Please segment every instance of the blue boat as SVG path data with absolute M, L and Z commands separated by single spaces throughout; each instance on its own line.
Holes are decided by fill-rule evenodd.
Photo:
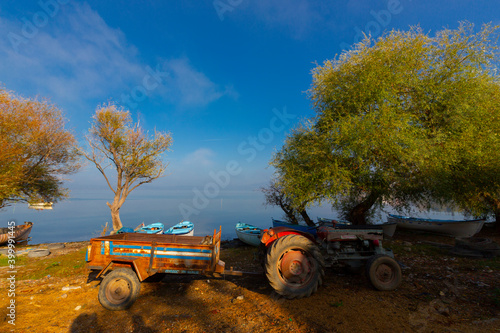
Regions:
M 273 223 L 273 227 L 279 227 L 281 226 L 286 227 L 304 232 L 305 232 L 309 233 L 316 237 L 317 231 L 317 226 L 310 226 L 299 224 L 294 224 L 284 221 L 272 219 Z
M 164 234 L 169 234 L 187 236 L 193 236 L 194 234 L 194 225 L 192 222 L 188 221 L 183 221 L 179 223 L 164 231 Z
M 136 232 L 138 233 L 157 234 L 162 234 L 164 230 L 164 225 L 161 223 L 154 223 L 138 228 Z
M 317 217 L 318 223 L 321 226 L 328 226 L 333 227 L 337 225 L 351 225 L 352 223 L 346 220 L 342 220 L 325 218 Z
M 120 228 L 117 232 L 118 234 L 125 233 L 133 233 L 136 231 L 132 228 L 127 227 L 124 227 Z

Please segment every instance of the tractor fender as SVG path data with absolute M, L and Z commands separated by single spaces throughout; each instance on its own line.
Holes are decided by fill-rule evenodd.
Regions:
M 310 240 L 317 245 L 316 239 L 311 234 L 294 229 L 280 226 L 281 227 L 276 227 L 264 230 L 261 239 L 261 243 L 267 248 L 274 243 L 277 239 L 289 235 L 297 235 L 305 237 Z

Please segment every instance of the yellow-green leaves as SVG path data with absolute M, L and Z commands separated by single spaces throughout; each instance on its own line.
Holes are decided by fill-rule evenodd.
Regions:
M 104 177 L 108 185 L 115 195 L 113 203 L 107 205 L 111 208 L 114 230 L 120 229 L 121 225 L 118 212 L 130 192 L 142 184 L 150 182 L 162 176 L 168 164 L 163 161 L 162 154 L 168 150 L 172 144 L 172 136 L 168 133 L 156 131 L 151 137 L 136 123 L 132 122 L 129 111 L 123 110 L 112 104 L 108 104 L 97 109 L 93 117 L 93 122 L 86 140 L 90 148 L 89 152 L 81 151 L 84 156 L 95 165 Z M 105 170 L 111 161 L 116 173 L 116 183 L 112 182 Z
M 291 133 L 284 146 L 271 163 L 276 167 L 283 190 L 295 193 L 298 201 L 343 200 L 349 207 L 357 207 L 356 203 L 346 203 L 345 199 L 361 202 L 377 194 L 379 203 L 382 199 L 401 204 L 407 202 L 433 199 L 460 201 L 458 194 L 465 186 L 453 186 L 454 180 L 467 179 L 469 193 L 482 182 L 484 173 L 496 169 L 500 175 L 499 116 L 498 44 L 499 26 L 484 25 L 478 32 L 470 23 L 461 23 L 456 30 L 445 29 L 431 36 L 417 27 L 406 31 L 392 31 L 377 40 L 367 37 L 351 49 L 315 68 L 312 73 L 313 79 L 309 94 L 317 115 L 308 127 L 302 127 Z M 499 183 L 498 176 L 491 174 L 490 178 Z M 464 174 L 457 178 L 462 169 Z

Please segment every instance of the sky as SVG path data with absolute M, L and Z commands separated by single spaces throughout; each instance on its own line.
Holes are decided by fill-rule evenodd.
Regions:
M 181 215 L 199 211 L 204 205 L 203 198 L 213 202 L 231 191 L 254 191 L 268 183 L 274 171 L 268 165 L 274 151 L 280 148 L 287 133 L 298 124 L 314 114 L 307 92 L 312 82 L 311 71 L 326 60 L 331 59 L 361 39 L 363 32 L 377 38 L 393 29 L 407 30 L 411 26 L 418 25 L 431 34 L 444 28 L 456 28 L 460 21 L 466 20 L 480 26 L 485 23 L 500 24 L 500 1 L 361 0 L 339 1 L 274 0 L 140 1 L 2 0 L 0 7 L 0 83 L 4 88 L 24 97 L 46 99 L 60 108 L 67 119 L 67 126 L 82 144 L 93 114 L 99 105 L 112 102 L 130 110 L 134 120 L 151 133 L 155 130 L 170 132 L 173 138 L 172 150 L 164 157 L 169 163 L 167 176 L 136 190 L 139 196 L 142 190 L 183 189 L 191 193 L 185 204 L 174 208 Z M 73 197 L 79 197 L 83 190 L 101 190 L 111 194 L 102 177 L 90 164 L 66 182 Z

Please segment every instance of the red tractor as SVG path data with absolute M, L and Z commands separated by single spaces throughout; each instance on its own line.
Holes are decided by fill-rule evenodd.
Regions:
M 358 271 L 365 267 L 369 280 L 376 289 L 386 291 L 395 289 L 400 285 L 402 278 L 401 268 L 395 260 L 392 251 L 382 248 L 383 230 L 375 226 L 366 226 L 338 225 L 333 227 L 325 226 L 318 227 L 316 235 L 285 227 L 277 227 L 264 230 L 261 239 L 261 247 L 265 272 L 270 284 L 277 293 L 289 299 L 307 297 L 314 293 L 322 283 L 324 275 L 324 268 L 339 265 L 347 266 L 351 270 Z

